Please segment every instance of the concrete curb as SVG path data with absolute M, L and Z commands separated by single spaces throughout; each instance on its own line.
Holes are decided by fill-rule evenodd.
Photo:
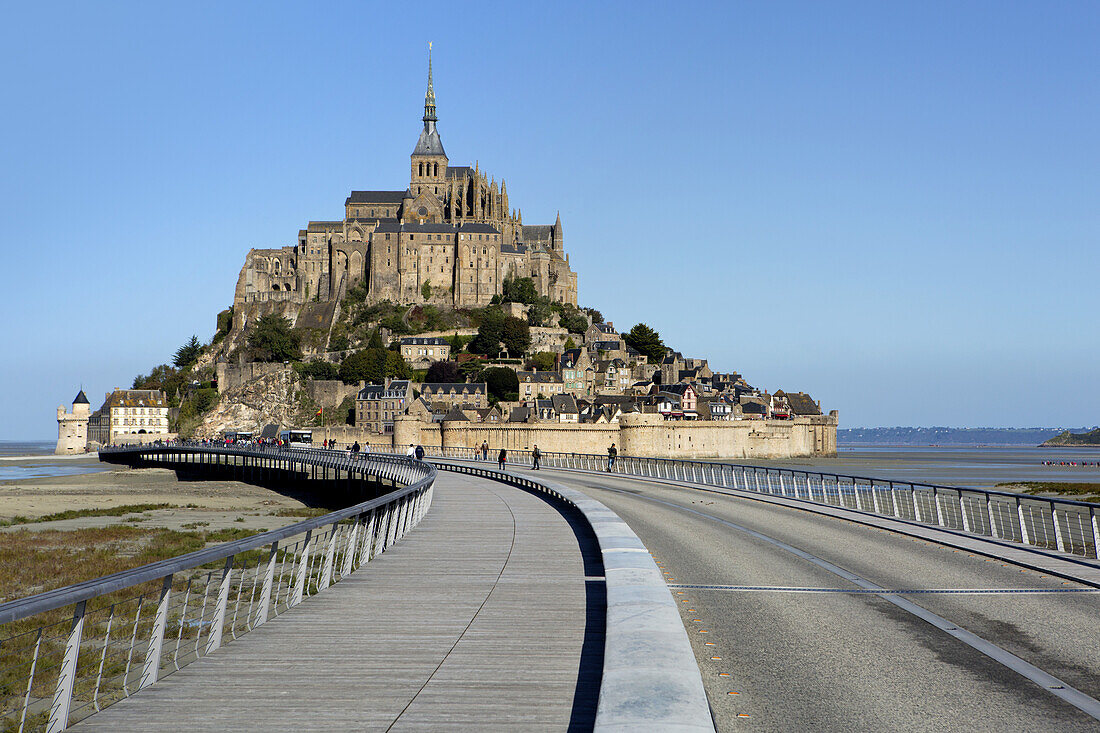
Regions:
M 434 459 L 430 461 L 439 469 L 480 476 L 549 494 L 575 506 L 591 525 L 600 547 L 604 565 L 607 602 L 604 665 L 594 730 L 604 733 L 644 731 L 707 731 L 713 733 L 715 729 L 699 668 L 673 597 L 648 550 L 628 525 L 609 508 L 579 491 L 554 482 L 538 481 L 523 475 Z

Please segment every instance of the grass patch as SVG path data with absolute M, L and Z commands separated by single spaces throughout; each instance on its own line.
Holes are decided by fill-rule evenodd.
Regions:
M 1020 490 L 1024 493 L 1033 495 L 1053 493 L 1063 495 L 1087 495 L 1100 494 L 1100 483 L 1092 482 L 1051 482 L 1029 481 L 999 482 L 995 488 Z
M 331 513 L 331 510 L 321 507 L 293 507 L 278 510 L 272 515 L 279 517 L 303 517 L 307 518 L 318 517 Z
M 205 538 L 208 543 L 212 542 L 214 543 L 227 542 L 242 539 L 268 530 L 260 529 L 255 530 L 240 528 L 227 528 L 225 529 L 215 530 L 205 533 Z
M 0 521 L 0 526 L 11 526 L 21 524 L 48 522 L 87 517 L 119 516 L 161 509 L 178 508 L 178 505 L 164 504 L 139 504 L 123 505 L 115 507 L 69 510 L 46 515 L 36 518 L 30 518 L 23 516 L 16 516 L 9 520 Z
M 204 521 L 196 521 L 194 522 L 186 523 L 181 525 L 181 529 L 196 529 L 202 527 L 208 526 L 210 522 Z

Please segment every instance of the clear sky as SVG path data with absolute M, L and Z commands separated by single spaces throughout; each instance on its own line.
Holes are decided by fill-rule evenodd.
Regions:
M 193 333 L 209 340 L 249 248 L 289 245 L 308 219 L 337 219 L 350 189 L 402 189 L 421 122 L 428 40 L 433 41 L 439 129 L 453 165 L 478 163 L 500 180 L 528 223 L 551 223 L 559 209 L 583 305 L 597 307 L 622 330 L 644 320 L 685 355 L 708 357 L 715 371 L 737 370 L 760 388 L 807 391 L 841 416 L 841 425 L 1090 426 L 1100 419 L 1100 343 L 1096 319 L 1100 253 L 1100 2 L 624 3 L 23 3 L 8 6 L 0 30 L 0 210 L 5 317 L 0 323 L 0 439 L 56 437 L 55 408 L 84 387 L 96 408 L 106 391 L 163 362 Z

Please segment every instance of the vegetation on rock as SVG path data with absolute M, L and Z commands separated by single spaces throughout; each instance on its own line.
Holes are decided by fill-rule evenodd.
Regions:
M 293 330 L 291 322 L 285 317 L 273 314 L 266 314 L 259 318 L 248 339 L 248 344 L 252 352 L 252 360 L 264 362 L 297 361 L 301 359 L 301 335 Z
M 666 348 L 657 332 L 643 323 L 638 323 L 629 332 L 622 337 L 626 344 L 646 356 L 649 363 L 659 363 L 665 354 Z

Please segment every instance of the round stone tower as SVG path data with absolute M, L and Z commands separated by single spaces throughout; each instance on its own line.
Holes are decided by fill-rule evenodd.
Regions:
M 54 454 L 61 455 L 67 455 L 80 454 L 86 452 L 88 433 L 88 426 L 90 415 L 90 404 L 84 392 L 81 390 L 72 402 L 72 412 L 66 413 L 63 406 L 58 406 L 57 410 L 58 430 L 58 440 Z

